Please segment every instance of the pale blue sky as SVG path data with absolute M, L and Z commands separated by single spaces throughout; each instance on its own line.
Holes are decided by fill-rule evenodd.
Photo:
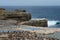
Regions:
M 60 0 L 0 0 L 0 6 L 60 6 Z

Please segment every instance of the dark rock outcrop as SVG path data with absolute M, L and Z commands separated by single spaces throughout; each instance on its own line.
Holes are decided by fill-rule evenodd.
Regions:
M 20 23 L 20 25 L 26 25 L 35 26 L 44 27 L 48 27 L 47 22 L 47 20 L 46 19 L 42 20 L 29 20 L 31 19 L 31 15 L 28 11 L 27 13 L 26 10 L 20 10 L 16 9 L 15 11 L 11 12 L 6 11 L 4 8 L 0 8 L 0 20 L 17 20 L 17 22 L 18 20 L 17 25 L 19 21 Z
M 42 27 L 48 27 L 47 20 L 48 19 L 45 19 L 41 20 L 33 20 L 22 22 L 18 25 L 27 25 L 31 26 Z
M 26 12 L 21 12 L 17 13 L 13 13 L 7 14 L 6 19 L 11 19 L 21 21 L 19 22 L 25 21 L 29 21 L 31 18 L 31 14 Z
M 3 8 L 0 8 L 0 20 L 5 19 L 5 17 L 7 14 L 7 10 Z
M 0 8 L 0 14 L 6 13 L 8 11 L 6 9 L 2 8 Z
M 0 8 L 0 12 L 2 12 L 7 11 L 3 8 Z
M 29 21 L 31 18 L 31 14 L 27 12 L 25 11 L 27 10 L 16 10 L 12 12 L 9 12 L 4 9 L 5 8 L 0 8 L 0 20 L 7 20 L 8 19 L 17 20 L 21 22 L 22 21 Z

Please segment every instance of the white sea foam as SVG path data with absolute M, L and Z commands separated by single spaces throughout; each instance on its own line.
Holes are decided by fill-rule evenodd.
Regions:
M 52 26 L 56 25 L 57 21 L 58 23 L 59 21 L 50 20 L 52 21 L 48 21 L 48 26 Z
M 45 20 L 47 18 L 33 18 L 30 20 Z

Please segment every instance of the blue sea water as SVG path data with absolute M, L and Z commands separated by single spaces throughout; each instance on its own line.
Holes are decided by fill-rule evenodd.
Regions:
M 48 25 L 51 29 L 51 27 L 54 28 L 60 28 L 60 6 L 0 6 L 0 8 L 4 8 L 10 11 L 12 11 L 16 9 L 25 9 L 26 11 L 31 13 L 32 15 L 32 19 L 35 19 L 46 18 L 48 19 Z

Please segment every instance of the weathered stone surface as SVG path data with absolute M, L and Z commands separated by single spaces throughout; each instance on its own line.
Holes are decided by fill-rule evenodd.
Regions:
M 5 12 L 7 11 L 3 8 L 0 8 L 0 13 Z
M 32 26 L 43 27 L 48 27 L 47 20 L 48 19 L 45 19 L 41 20 L 33 20 L 22 22 L 18 25 L 28 25 Z
M 18 13 L 13 13 L 7 14 L 6 20 L 7 19 L 12 19 L 20 21 L 20 22 L 25 21 L 29 21 L 31 18 L 31 14 L 26 12 L 20 12 Z
M 0 20 L 4 19 L 6 15 L 7 11 L 6 9 L 2 8 L 0 8 Z
M 11 25 L 16 25 L 16 22 L 18 21 L 14 20 L 0 20 L 0 25 L 8 26 Z
M 41 35 L 34 32 L 33 33 L 28 31 L 20 31 L 22 30 L 19 31 L 7 32 L 0 33 L 1 35 L 0 40 L 59 40 L 59 39 L 52 37 L 46 37 L 45 35 Z M 3 35 L 3 36 L 2 37 L 2 35 Z
M 0 20 L 5 20 L 9 19 L 22 21 L 29 21 L 31 18 L 31 14 L 27 12 L 25 11 L 27 10 L 18 10 L 16 9 L 15 11 L 11 12 L 6 11 L 4 8 L 0 8 Z
M 8 20 L 8 19 L 11 19 L 11 20 L 17 20 L 18 22 L 17 23 L 20 22 L 21 25 L 30 25 L 31 26 L 47 27 L 48 25 L 47 25 L 47 20 L 44 19 L 44 20 L 30 20 L 31 19 L 31 14 L 29 12 L 26 12 L 26 10 L 17 10 L 17 9 L 15 11 L 11 12 L 6 11 L 4 8 L 0 8 L 0 20 Z M 29 21 L 30 20 L 30 21 Z

